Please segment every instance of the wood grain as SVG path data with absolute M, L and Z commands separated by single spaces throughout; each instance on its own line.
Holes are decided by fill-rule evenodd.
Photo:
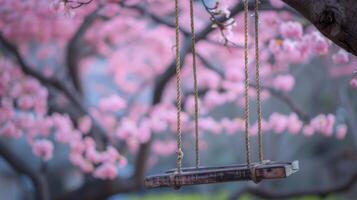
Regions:
M 285 178 L 299 170 L 298 161 L 293 162 L 273 162 L 265 164 L 260 165 L 256 165 L 255 168 L 250 168 L 245 165 L 237 165 L 214 167 L 201 167 L 197 169 L 195 168 L 184 168 L 181 173 L 177 173 L 173 170 L 170 170 L 163 174 L 146 177 L 144 181 L 144 187 L 149 188 L 172 187 L 177 189 L 183 186 L 218 183 L 238 181 L 247 181 L 252 180 L 252 175 L 255 171 L 256 176 L 254 182 L 259 182 L 265 179 L 274 179 Z

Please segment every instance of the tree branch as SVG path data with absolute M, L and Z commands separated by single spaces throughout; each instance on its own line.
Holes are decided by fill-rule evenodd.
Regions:
M 75 33 L 71 38 L 67 44 L 66 58 L 65 58 L 67 66 L 68 73 L 70 76 L 72 80 L 73 84 L 77 91 L 82 92 L 81 82 L 78 70 L 78 64 L 80 53 L 80 45 L 82 41 L 82 39 L 86 32 L 91 26 L 94 23 L 98 16 L 98 13 L 101 8 L 101 6 L 100 5 L 97 9 L 85 17 L 82 23 L 79 27 Z
M 271 87 L 266 86 L 262 86 L 262 89 L 265 89 L 269 91 L 273 96 L 277 98 L 283 102 L 294 112 L 305 122 L 310 122 L 311 118 L 311 116 L 310 116 L 297 105 L 296 102 L 294 102 L 292 98 L 285 93 L 277 90 Z M 256 87 L 255 85 L 251 85 L 251 86 Z
M 0 154 L 11 167 L 16 171 L 21 174 L 27 175 L 31 180 L 35 189 L 35 199 L 42 200 L 47 200 L 50 198 L 49 194 L 48 185 L 46 180 L 44 176 L 38 172 L 29 165 L 17 155 L 10 150 L 4 142 L 0 141 Z
M 54 199 L 56 200 L 76 200 L 80 199 L 91 200 L 101 200 L 106 199 L 114 194 L 121 193 L 127 193 L 135 191 L 141 188 L 142 180 L 138 179 L 129 178 L 129 179 L 116 180 L 112 181 L 105 181 L 101 180 L 93 179 L 85 183 L 82 187 L 78 189 L 64 194 Z

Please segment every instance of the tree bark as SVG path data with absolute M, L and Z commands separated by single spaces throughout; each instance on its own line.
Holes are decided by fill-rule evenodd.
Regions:
M 50 198 L 49 190 L 47 181 L 45 177 L 39 172 L 34 169 L 30 166 L 23 160 L 22 161 L 21 156 L 20 156 L 11 151 L 5 143 L 6 142 L 0 141 L 0 156 L 17 172 L 21 174 L 23 174 L 29 177 L 35 189 L 35 199 L 40 200 L 49 200 Z
M 300 13 L 312 23 L 319 31 L 336 44 L 342 48 L 356 56 L 357 56 L 357 4 L 355 0 L 282 0 L 287 4 L 296 10 Z

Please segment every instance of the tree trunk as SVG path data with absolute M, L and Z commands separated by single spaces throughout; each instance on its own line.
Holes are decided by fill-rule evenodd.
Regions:
M 282 0 L 287 4 L 294 8 L 312 23 L 322 33 L 336 44 L 344 49 L 349 52 L 357 56 L 357 4 L 356 0 Z

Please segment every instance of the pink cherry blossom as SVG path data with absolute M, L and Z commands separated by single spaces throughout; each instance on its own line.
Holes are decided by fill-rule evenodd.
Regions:
M 114 163 L 122 158 L 122 157 L 117 150 L 117 149 L 112 146 L 108 146 L 105 152 L 102 152 L 102 162 L 105 162 Z
M 72 153 L 76 153 L 80 154 L 84 152 L 86 147 L 85 146 L 85 145 L 82 140 L 71 140 L 70 143 L 71 151 Z
M 349 57 L 348 53 L 344 50 L 340 49 L 342 50 L 340 50 L 335 54 L 332 56 L 333 63 L 341 65 L 342 64 L 347 64 L 349 61 Z
M 218 88 L 220 81 L 221 78 L 220 77 L 217 73 L 212 71 L 213 70 L 201 70 L 200 77 L 198 78 L 198 82 L 199 86 L 203 88 L 216 89 Z
M 303 123 L 299 118 L 296 113 L 293 113 L 289 115 L 288 119 L 288 123 L 287 128 L 290 133 L 295 134 L 299 133 L 303 125 Z
M 270 40 L 269 45 L 269 50 L 272 52 L 270 53 L 276 54 L 280 53 L 280 52 L 282 49 L 282 40 L 278 40 L 272 39 L 274 40 Z
M 307 137 L 311 137 L 314 133 L 314 128 L 312 126 L 308 125 L 306 126 L 304 126 L 303 130 L 303 134 Z
M 32 150 L 35 155 L 41 158 L 45 161 L 50 161 L 48 160 L 52 159 L 54 147 L 52 142 L 46 139 L 38 139 L 37 141 L 36 139 L 32 145 Z
M 252 136 L 257 136 L 258 134 L 258 124 L 256 121 L 250 128 L 249 126 L 249 130 L 247 131 L 249 131 L 249 135 Z
M 317 32 L 313 32 L 309 37 L 309 44 L 311 47 L 314 53 L 315 53 L 319 55 L 324 55 L 328 53 L 329 47 L 328 41 L 321 34 Z
M 218 123 L 212 118 L 208 117 L 210 118 L 204 118 L 200 119 L 200 121 L 199 125 L 201 129 L 205 131 L 214 133 L 215 134 L 220 134 L 222 130 L 222 126 Z
M 123 168 L 123 167 L 127 166 L 128 162 L 127 158 L 123 156 L 120 156 L 119 161 L 118 165 L 119 163 L 119 168 Z
M 225 99 L 223 98 L 222 97 L 218 92 L 214 90 L 210 90 L 205 96 L 203 102 L 205 106 L 209 109 L 213 108 L 214 107 L 218 107 L 216 106 L 223 105 L 225 103 Z
M 126 107 L 126 103 L 124 99 L 117 95 L 112 95 L 105 98 L 101 99 L 98 106 L 101 111 L 106 112 L 116 112 L 125 108 Z
M 17 118 L 16 117 L 15 122 L 17 126 L 18 127 L 22 129 L 28 129 L 26 130 L 32 129 L 35 124 L 35 120 L 34 116 L 28 113 L 22 113 L 20 114 L 19 114 Z
M 137 134 L 138 132 L 138 128 L 136 123 L 132 120 L 128 118 L 124 118 L 122 121 L 121 125 L 118 128 L 116 132 L 116 136 L 121 139 L 127 139 L 132 136 Z
M 76 166 L 77 166 L 85 173 L 89 173 L 94 171 L 94 167 L 92 163 L 85 159 L 84 159 L 82 155 L 75 152 L 74 153 L 70 153 L 69 158 L 72 163 Z
M 30 96 L 28 95 L 24 95 L 19 98 L 17 104 L 18 102 L 18 106 L 22 109 L 27 110 L 32 108 L 34 104 L 35 103 L 33 98 Z
M 163 156 L 169 156 L 176 152 L 177 148 L 177 143 L 174 141 L 155 141 L 153 144 L 153 152 L 158 155 Z
M 288 39 L 287 39 L 283 41 L 282 46 L 282 52 L 276 55 L 278 59 L 282 61 L 287 60 L 294 62 L 300 63 L 303 58 L 302 55 L 300 47 L 300 43 L 301 42 Z
M 37 122 L 36 123 L 36 127 L 39 135 L 45 137 L 49 136 L 51 129 L 53 126 L 53 120 L 52 122 L 51 118 L 39 118 Z
M 350 84 L 353 89 L 357 89 L 357 78 L 353 78 L 350 82 Z
M 11 87 L 10 95 L 12 98 L 16 98 L 23 94 L 23 88 L 21 84 L 19 83 L 15 83 L 13 87 Z
M 270 117 L 269 121 L 270 127 L 273 131 L 277 133 L 281 133 L 287 128 L 288 122 L 288 118 L 285 116 L 281 114 L 277 113 L 273 113 Z
M 331 114 L 325 115 L 321 114 L 311 120 L 311 125 L 315 130 L 316 131 L 321 133 L 325 135 L 326 136 L 330 136 L 333 134 L 333 130 L 335 121 L 335 116 Z
M 84 143 L 87 149 L 94 149 L 96 145 L 96 144 L 93 138 L 92 137 L 88 137 L 88 136 L 84 138 Z
M 341 124 L 337 126 L 336 129 L 336 138 L 340 140 L 344 139 L 346 137 L 347 131 L 348 128 L 346 124 Z
M 90 130 L 92 126 L 92 121 L 90 117 L 89 116 L 85 116 L 79 119 L 78 127 L 81 132 L 85 134 L 87 134 Z
M 41 87 L 39 81 L 35 79 L 25 79 L 23 87 L 23 91 L 26 93 L 30 94 L 31 93 L 37 92 Z
M 286 38 L 301 39 L 303 34 L 303 29 L 301 23 L 297 22 L 296 22 L 288 21 L 290 22 L 285 22 L 280 25 L 280 32 L 283 37 Z
M 150 126 L 154 134 L 155 133 L 160 133 L 167 129 L 167 124 L 166 122 L 159 119 L 155 117 L 152 117 L 150 120 Z
M 193 114 L 195 110 L 195 97 L 192 95 L 191 95 L 187 97 L 185 104 L 185 109 L 188 113 Z M 198 101 L 198 106 L 201 107 L 201 103 L 199 98 Z
M 10 121 L 7 122 L 0 127 L 0 136 L 4 136 L 9 137 L 16 138 L 16 139 L 20 138 L 22 134 L 21 134 L 20 130 L 18 130 L 16 126 Z
M 295 84 L 295 78 L 291 75 L 278 75 L 274 80 L 273 85 L 275 89 L 280 90 L 286 92 L 288 92 L 292 90 Z
M 85 158 L 94 163 L 96 163 L 96 164 L 101 162 L 102 160 L 102 155 L 94 148 L 87 148 L 85 152 Z
M 94 177 L 101 179 L 106 180 L 106 179 L 113 180 L 117 177 L 118 173 L 118 169 L 117 168 L 114 164 L 109 163 L 105 163 L 96 168 L 93 174 Z
M 230 91 L 232 91 L 232 93 L 237 94 L 242 94 L 244 91 L 244 84 L 241 82 L 238 83 L 229 81 L 223 81 L 222 83 L 222 87 L 227 90 Z
M 138 134 L 137 136 L 140 142 L 142 143 L 146 143 L 150 140 L 151 136 L 151 134 L 150 125 L 148 121 L 143 121 L 138 128 Z
M 234 120 L 231 120 L 227 118 L 223 118 L 220 123 L 222 124 L 222 126 L 227 133 L 228 134 L 233 134 L 237 132 L 239 128 L 239 124 Z
M 14 114 L 13 110 L 8 108 L 2 107 L 0 107 L 0 114 L 1 112 L 0 119 L 0 124 L 1 124 L 11 119 Z
M 284 2 L 283 2 L 280 0 L 270 0 L 270 4 L 274 7 L 277 8 L 281 8 L 285 5 Z
M 234 82 L 238 82 L 242 81 L 244 77 L 244 72 L 243 74 L 242 69 L 235 67 L 230 67 L 226 69 L 225 74 L 226 80 L 228 80 Z

